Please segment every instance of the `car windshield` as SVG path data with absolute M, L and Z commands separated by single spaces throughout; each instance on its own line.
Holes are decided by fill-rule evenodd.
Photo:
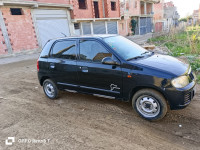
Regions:
M 140 58 L 144 57 L 145 54 L 150 53 L 150 52 L 141 47 L 133 42 L 121 36 L 114 36 L 112 37 L 108 37 L 104 38 L 104 41 L 116 51 L 123 59 L 128 60 Z

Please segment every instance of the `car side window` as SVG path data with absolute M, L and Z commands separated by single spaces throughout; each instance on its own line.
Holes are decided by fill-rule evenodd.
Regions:
M 57 58 L 61 58 L 75 60 L 76 58 L 76 41 L 60 41 L 56 43 L 53 48 L 52 55 L 53 57 Z
M 81 40 L 80 43 L 80 60 L 86 61 L 97 62 L 101 62 L 103 58 L 108 57 L 112 57 L 112 54 L 106 50 L 104 46 L 103 45 L 96 41 L 90 40 Z

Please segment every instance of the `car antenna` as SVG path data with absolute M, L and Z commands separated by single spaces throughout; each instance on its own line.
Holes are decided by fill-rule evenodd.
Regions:
M 60 33 L 62 34 L 66 37 L 68 36 L 62 32 Z

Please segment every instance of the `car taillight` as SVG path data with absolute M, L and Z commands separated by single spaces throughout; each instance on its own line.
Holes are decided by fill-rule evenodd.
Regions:
M 37 71 L 39 71 L 39 58 L 37 61 Z

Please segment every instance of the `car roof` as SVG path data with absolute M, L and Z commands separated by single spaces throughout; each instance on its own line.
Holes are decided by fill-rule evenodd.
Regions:
M 63 37 L 54 39 L 50 39 L 55 41 L 58 40 L 73 39 L 90 38 L 103 39 L 104 38 L 116 36 L 120 36 L 116 34 L 99 34 L 97 35 L 85 35 L 75 36 Z

